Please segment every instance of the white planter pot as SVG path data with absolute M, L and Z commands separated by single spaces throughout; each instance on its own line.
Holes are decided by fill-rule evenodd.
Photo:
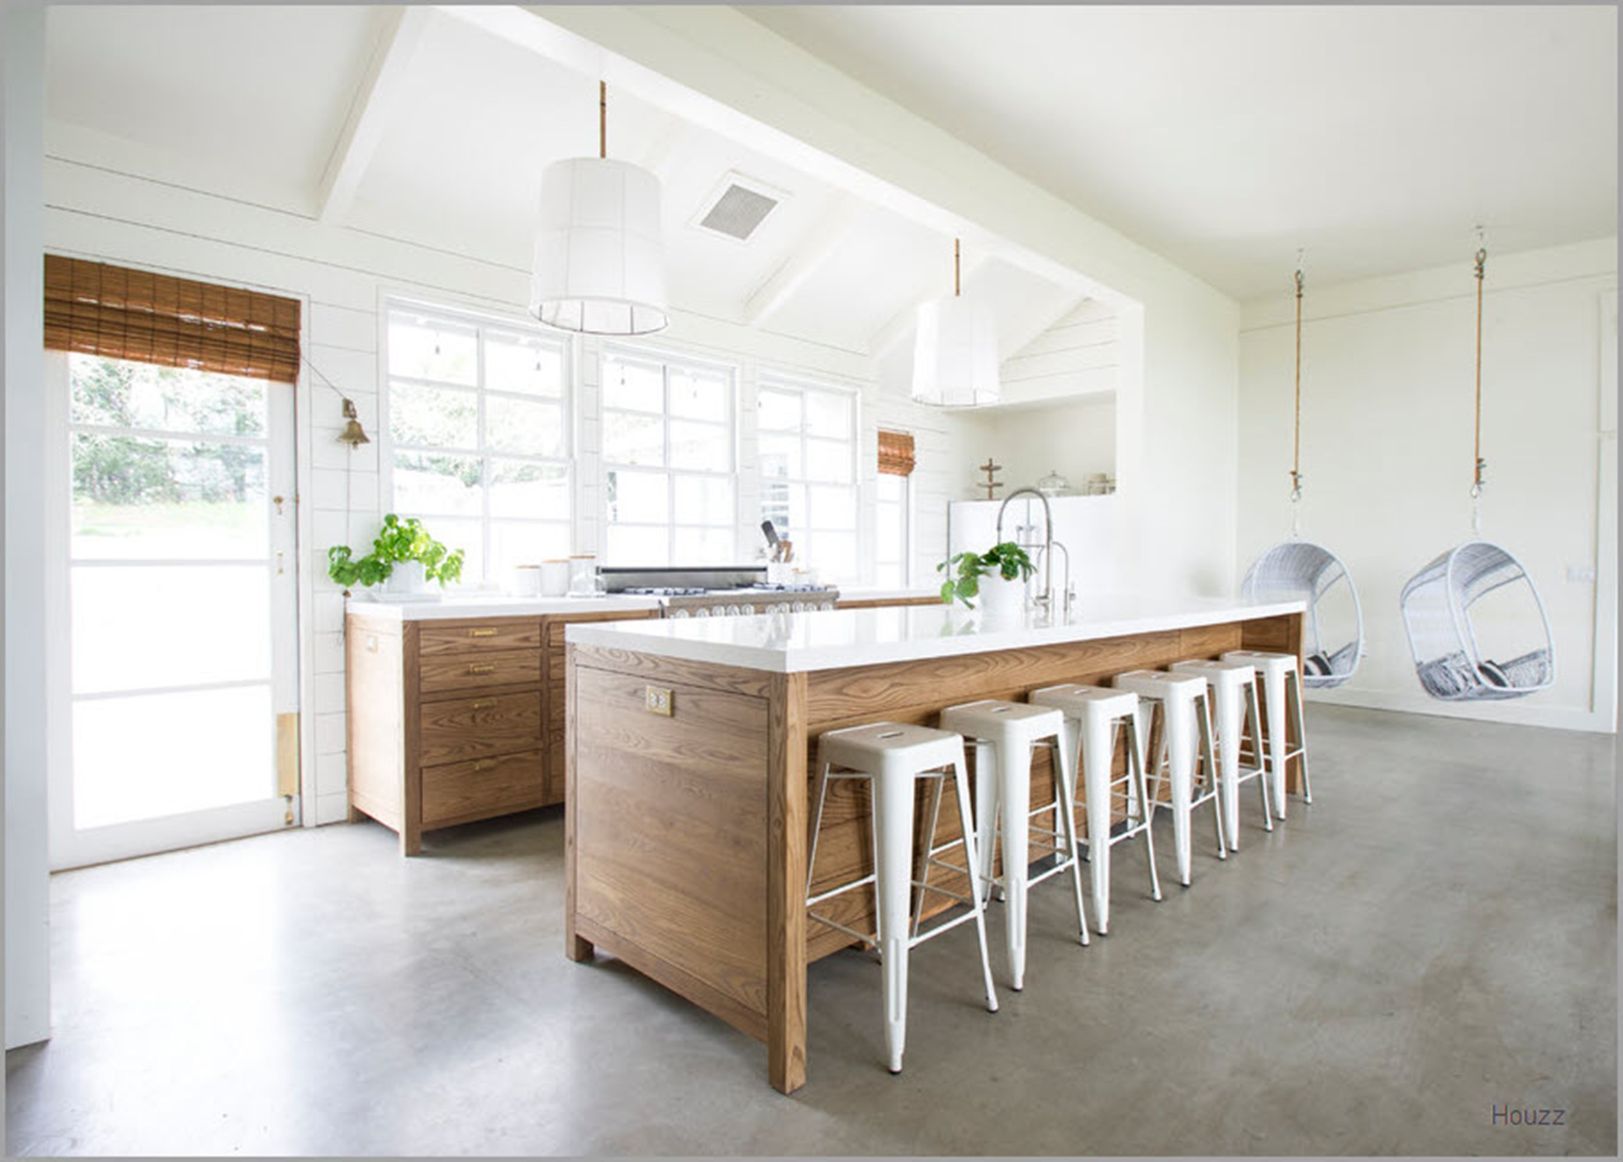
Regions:
M 986 620 L 1018 620 L 1023 617 L 1025 610 L 1025 582 L 1021 580 L 1006 580 L 998 572 L 980 577 L 977 606 Z
M 418 561 L 395 562 L 391 573 L 383 587 L 385 592 L 392 595 L 417 595 L 425 592 L 427 585 L 424 564 Z

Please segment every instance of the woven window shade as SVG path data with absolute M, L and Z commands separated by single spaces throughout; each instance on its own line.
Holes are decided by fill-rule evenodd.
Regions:
M 878 471 L 883 474 L 907 476 L 913 472 L 916 462 L 913 434 L 880 429 L 878 433 Z
M 300 304 L 298 300 L 53 255 L 45 255 L 45 348 L 293 383 L 297 381 L 300 359 Z

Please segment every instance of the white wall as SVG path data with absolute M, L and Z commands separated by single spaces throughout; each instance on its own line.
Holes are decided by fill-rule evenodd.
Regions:
M 364 426 L 377 436 L 379 311 L 388 295 L 522 318 L 528 272 L 314 222 L 310 219 L 108 170 L 106 160 L 80 154 L 79 134 L 53 139 L 45 171 L 45 243 L 51 251 L 270 290 L 306 300 L 305 351 L 316 368 L 356 402 Z M 301 558 L 306 821 L 330 822 L 344 818 L 346 777 L 341 593 L 324 575 L 325 551 L 333 543 L 368 544 L 385 504 L 376 442 L 352 452 L 335 440 L 342 423 L 338 398 L 306 372 L 299 387 L 300 528 Z M 928 583 L 941 552 L 949 487 L 963 476 L 962 419 L 876 392 L 867 357 L 678 311 L 659 345 L 732 362 L 740 370 L 745 430 L 751 425 L 754 378 L 764 367 L 851 386 L 861 393 L 863 487 L 872 488 L 877 425 L 914 431 L 919 463 L 915 478 L 917 579 Z M 596 345 L 576 342 L 578 530 L 581 552 L 597 549 Z M 740 556 L 752 558 L 760 519 L 747 507 L 740 517 Z M 872 521 L 871 505 L 862 505 L 863 521 Z M 740 464 L 747 481 L 754 462 Z
M 1323 544 L 1345 559 L 1358 584 L 1368 627 L 1368 655 L 1352 683 L 1323 697 L 1330 701 L 1559 726 L 1610 730 L 1613 714 L 1611 650 L 1604 648 L 1597 686 L 1595 636 L 1597 608 L 1616 611 L 1615 541 L 1600 537 L 1616 518 L 1602 513 L 1601 498 L 1615 496 L 1615 398 L 1609 420 L 1602 420 L 1602 303 L 1611 291 L 1607 328 L 1615 328 L 1616 241 L 1489 257 L 1484 326 L 1484 536 L 1508 547 L 1526 563 L 1548 606 L 1556 637 L 1558 681 L 1552 690 L 1515 702 L 1457 706 L 1427 699 L 1416 682 L 1398 610 L 1399 589 L 1427 560 L 1471 535 L 1474 285 L 1468 246 L 1455 266 L 1325 288 L 1307 287 L 1303 344 L 1302 537 Z M 1239 540 L 1242 564 L 1288 534 L 1293 335 L 1291 297 L 1283 293 L 1245 306 L 1241 338 Z M 1599 570 L 1598 584 L 1568 570 Z
M 43 289 L 40 198 L 43 110 L 44 8 L 35 2 L 0 7 L 0 263 L 3 267 L 3 309 L 0 313 L 0 348 L 3 352 L 4 408 L 4 826 L 5 1047 L 36 1042 L 49 1036 L 49 890 L 45 827 L 47 752 L 43 610 L 44 578 L 42 480 L 44 393 L 42 337 Z
M 1002 400 L 1007 404 L 1070 401 L 1082 396 L 1115 392 L 1120 376 L 1120 323 L 1113 305 L 1092 299 L 1085 301 L 1018 351 L 1006 354 L 1001 367 Z

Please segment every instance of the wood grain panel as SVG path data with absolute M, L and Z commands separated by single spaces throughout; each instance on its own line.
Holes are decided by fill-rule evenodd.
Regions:
M 540 749 L 542 738 L 541 696 L 538 692 L 492 695 L 421 703 L 419 710 L 420 763 L 425 766 L 467 761 L 488 756 Z
M 540 683 L 542 674 L 540 649 L 507 651 L 489 651 L 481 654 L 425 657 L 419 662 L 421 690 L 426 694 L 457 690 L 509 686 Z
M 353 616 L 346 617 L 346 717 L 349 801 L 352 821 L 357 810 L 399 832 L 403 818 L 404 750 L 402 634 L 398 625 L 390 628 L 374 627 Z
M 806 906 L 807 790 L 803 782 L 808 763 L 805 724 L 806 674 L 774 675 L 769 701 L 767 919 L 767 999 L 769 1074 L 773 1087 L 789 1094 L 804 1084 L 806 1076 Z
M 538 750 L 522 753 L 430 767 L 424 770 L 422 780 L 422 822 L 424 827 L 448 826 L 541 806 L 544 796 L 541 754 Z
M 931 605 L 941 604 L 939 597 L 934 595 L 924 595 L 914 597 L 895 599 L 841 599 L 836 602 L 836 608 L 841 610 Z
M 539 618 L 512 617 L 480 621 L 437 621 L 421 626 L 419 638 L 419 650 L 423 658 L 495 651 L 538 648 L 542 645 L 541 626 Z
M 665 717 L 644 710 L 645 678 L 589 668 L 575 646 L 573 671 L 575 719 L 569 810 L 573 825 L 574 909 L 577 916 L 714 989 L 745 1010 L 765 1015 L 767 1003 L 767 799 L 768 716 L 766 700 L 660 678 L 659 684 L 673 690 L 673 716 Z
M 576 665 L 627 674 L 645 676 L 647 680 L 669 685 L 671 681 L 764 699 L 769 695 L 771 674 L 761 671 L 647 655 L 624 649 L 578 645 L 570 647 L 575 651 Z

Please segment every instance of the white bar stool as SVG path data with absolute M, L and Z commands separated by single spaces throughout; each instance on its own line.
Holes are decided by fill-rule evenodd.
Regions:
M 908 958 L 912 947 L 971 919 L 977 928 L 987 1009 L 997 1011 L 984 922 L 984 907 L 961 736 L 912 724 L 877 723 L 827 732 L 820 736 L 808 842 L 806 895 L 808 918 L 837 929 L 878 950 L 882 966 L 888 1064 L 892 1073 L 901 1072 L 906 1030 Z M 960 815 L 964 822 L 962 841 L 971 888 L 968 898 L 932 888 L 968 904 L 971 910 L 921 933 L 908 921 L 912 880 L 915 790 L 919 780 L 935 778 L 938 788 L 949 772 L 953 776 Z M 812 891 L 818 837 L 830 779 L 858 779 L 870 782 L 872 810 L 870 827 L 875 872 L 815 895 Z M 818 903 L 869 884 L 873 885 L 877 934 L 873 938 L 810 910 Z M 934 855 L 933 818 L 930 833 L 924 837 L 924 852 Z
M 1079 854 L 1074 817 L 1074 764 L 1060 711 L 1019 702 L 983 700 L 946 708 L 940 715 L 941 728 L 961 734 L 977 748 L 976 816 L 982 884 L 1001 883 L 1007 900 L 1006 941 L 1012 988 L 1022 990 L 1025 966 L 1026 903 L 1029 886 L 1069 869 L 1073 882 L 1080 944 L 1087 945 L 1089 938 L 1081 885 Z M 1060 824 L 1068 850 L 1052 867 L 1032 878 L 1029 873 L 1029 844 L 1031 825 L 1030 784 L 1033 747 L 1046 741 L 1055 748 Z M 1000 828 L 1003 846 L 1003 874 L 1000 881 L 992 876 L 994 841 Z
M 1224 652 L 1222 660 L 1252 665 L 1262 686 L 1265 715 L 1263 738 L 1268 754 L 1275 809 L 1279 819 L 1284 820 L 1287 814 L 1286 772 L 1289 760 L 1300 757 L 1304 803 L 1312 803 L 1305 738 L 1302 690 L 1297 655 L 1289 653 L 1239 650 Z M 1289 735 L 1294 726 L 1296 745 L 1291 748 Z
M 1193 809 L 1213 801 L 1219 860 L 1227 857 L 1222 811 L 1216 802 L 1218 783 L 1206 680 L 1201 676 L 1176 674 L 1157 670 L 1133 670 L 1114 677 L 1112 687 L 1136 693 L 1140 700 L 1136 713 L 1139 738 L 1147 746 L 1155 708 L 1159 707 L 1162 714 L 1161 744 L 1155 760 L 1147 766 L 1155 779 L 1153 802 L 1159 807 L 1162 781 L 1170 780 L 1174 838 L 1180 881 L 1186 888 L 1191 882 L 1191 821 Z M 1201 771 L 1200 785 L 1194 783 L 1197 760 Z
M 1146 844 L 1152 898 L 1159 901 L 1162 897 L 1155 863 L 1152 826 L 1154 812 L 1149 801 L 1137 721 L 1138 695 L 1129 691 L 1078 684 L 1065 684 L 1035 690 L 1028 696 L 1031 703 L 1058 709 L 1065 715 L 1067 729 L 1072 731 L 1071 752 L 1080 766 L 1081 780 L 1073 774 L 1072 782 L 1082 784 L 1088 819 L 1087 850 L 1090 864 L 1095 928 L 1101 934 L 1109 933 L 1111 846 L 1141 836 Z M 1113 778 L 1117 723 L 1125 725 L 1127 745 L 1126 771 L 1121 778 Z M 1118 832 L 1112 829 L 1113 798 L 1118 787 L 1125 801 L 1126 827 Z
M 1239 787 L 1243 782 L 1256 779 L 1261 790 L 1265 830 L 1273 831 L 1272 810 L 1261 745 L 1261 720 L 1254 669 L 1250 664 L 1206 659 L 1195 659 L 1172 663 L 1171 672 L 1203 676 L 1209 684 L 1215 705 L 1216 738 L 1226 837 L 1231 850 L 1239 850 Z M 1247 730 L 1252 741 L 1251 756 L 1256 765 L 1240 768 L 1240 757 L 1246 748 Z

